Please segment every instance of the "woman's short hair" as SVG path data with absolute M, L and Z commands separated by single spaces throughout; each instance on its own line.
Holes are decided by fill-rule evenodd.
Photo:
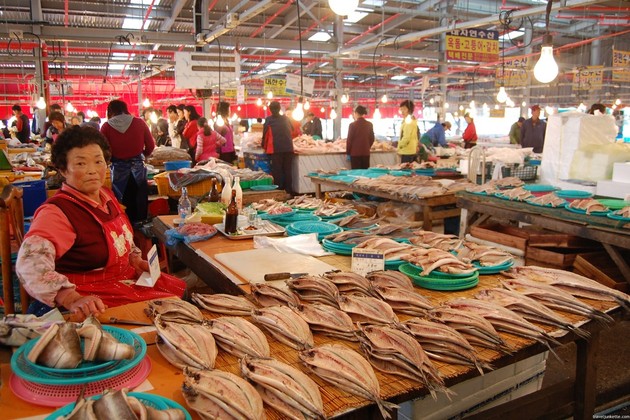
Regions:
M 217 114 L 222 116 L 225 117 L 229 116 L 230 109 L 230 105 L 228 102 L 222 101 L 218 103 L 217 110 Z
M 414 111 L 415 107 L 414 102 L 410 100 L 406 100 L 402 102 L 401 102 L 399 106 L 400 107 L 405 107 L 408 109 L 409 113 L 412 113 Z
M 107 109 L 107 117 L 110 118 L 114 116 L 125 114 L 129 114 L 128 108 L 126 103 L 124 101 L 120 100 L 113 100 L 109 102 Z
M 55 121 L 57 121 L 61 122 L 65 124 L 65 119 L 64 115 L 60 112 L 56 111 L 52 111 L 48 116 L 49 123 L 50 122 Z
M 355 112 L 359 115 L 367 115 L 368 111 L 367 111 L 366 107 L 362 106 L 363 105 L 359 105 L 355 108 L 354 112 Z
M 102 133 L 98 130 L 90 126 L 72 126 L 62 131 L 53 144 L 51 151 L 51 163 L 59 170 L 67 170 L 67 156 L 70 151 L 75 148 L 82 148 L 94 144 L 98 145 L 101 149 L 107 163 L 109 163 L 111 158 L 111 150 L 108 142 Z
M 272 115 L 276 116 L 279 115 L 281 107 L 280 103 L 277 101 L 272 101 L 269 105 L 269 109 Z

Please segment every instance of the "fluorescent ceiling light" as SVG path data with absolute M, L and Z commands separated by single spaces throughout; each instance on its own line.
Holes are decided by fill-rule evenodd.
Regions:
M 275 63 L 282 64 L 289 64 L 293 63 L 293 60 L 281 59 L 277 59 L 279 60 L 275 60 Z
M 321 31 L 316 33 L 309 38 L 310 41 L 319 41 L 323 42 L 327 41 L 331 39 L 331 36 L 326 32 Z
M 540 28 L 544 28 L 546 27 L 546 23 L 543 19 L 542 21 L 538 21 L 534 22 L 533 26 L 536 27 Z
M 130 0 L 129 2 L 130 4 L 139 5 L 144 5 L 148 6 L 152 4 L 151 0 Z M 160 4 L 160 0 L 154 0 L 153 3 L 153 7 L 157 6 Z
M 428 67 L 416 67 L 413 69 L 414 73 L 420 73 L 425 72 L 431 69 Z
M 271 70 L 275 70 L 279 69 L 284 68 L 288 65 L 284 64 L 276 63 L 272 63 L 267 65 L 267 69 Z
M 291 50 L 287 53 L 292 54 L 300 55 L 298 54 L 300 54 L 300 50 Z M 310 51 L 302 50 L 302 54 L 305 55 L 303 54 L 308 54 L 309 52 Z
M 362 2 L 361 6 L 383 6 L 385 2 L 385 0 L 366 0 Z
M 135 53 L 129 53 L 113 52 L 112 55 L 112 60 L 126 60 L 131 59 L 135 57 Z
M 123 69 L 125 66 L 125 64 L 109 64 L 108 69 L 111 70 L 123 70 Z
M 519 30 L 515 30 L 504 34 L 499 37 L 499 40 L 503 41 L 506 40 L 513 40 L 520 37 L 524 35 L 524 31 Z
M 344 20 L 345 23 L 356 23 L 368 15 L 368 13 L 366 12 L 361 12 L 355 11 L 351 13 Z
M 152 61 L 155 57 L 155 54 L 149 54 L 147 58 L 148 61 Z
M 391 80 L 403 80 L 407 78 L 407 76 L 405 75 L 397 75 L 392 77 L 391 76 Z
M 325 62 L 321 64 L 317 67 L 319 68 L 322 68 L 327 66 L 329 63 Z

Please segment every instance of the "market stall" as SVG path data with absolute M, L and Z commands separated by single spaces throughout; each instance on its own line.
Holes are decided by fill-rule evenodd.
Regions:
M 506 221 L 527 223 L 550 230 L 574 235 L 602 243 L 605 249 L 619 268 L 625 279 L 630 283 L 630 266 L 622 257 L 619 252 L 620 249 L 630 249 L 630 235 L 629 222 L 621 218 L 611 218 L 601 214 L 597 215 L 590 215 L 583 212 L 572 212 L 564 207 L 554 208 L 533 205 L 523 202 L 507 200 L 493 196 L 477 194 L 466 192 L 459 192 L 456 199 L 457 206 L 461 208 L 462 215 L 461 220 L 460 234 L 463 238 L 473 225 L 478 224 L 491 218 L 495 218 Z

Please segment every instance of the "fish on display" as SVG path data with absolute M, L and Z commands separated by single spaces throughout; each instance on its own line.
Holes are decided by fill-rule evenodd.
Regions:
M 162 321 L 170 322 L 191 323 L 199 323 L 203 322 L 204 318 L 202 314 L 198 308 L 192 304 L 179 299 L 165 299 L 163 300 L 156 300 L 148 302 L 148 308 L 144 311 L 150 318 L 154 318 L 158 313 L 161 317 Z
M 370 295 L 372 294 L 370 282 L 364 277 L 356 273 L 347 271 L 331 271 L 324 274 L 323 276 L 335 284 L 340 293 L 357 293 L 365 295 Z
M 220 348 L 229 353 L 237 357 L 242 357 L 246 355 L 261 357 L 270 357 L 270 348 L 266 337 L 262 331 L 255 325 L 243 318 L 239 317 L 226 317 L 218 317 L 209 322 L 211 332 Z
M 279 305 L 291 305 L 296 306 L 300 303 L 297 294 L 287 288 L 271 284 L 261 283 L 251 284 L 251 294 L 254 300 L 261 306 L 265 307 Z
M 237 296 L 226 294 L 206 294 L 192 293 L 191 298 L 193 302 L 194 302 L 202 308 L 212 312 L 228 315 L 241 316 L 247 316 L 257 307 L 244 296 Z
M 381 270 L 368 273 L 365 277 L 372 283 L 372 287 L 386 287 L 403 289 L 412 292 L 414 291 L 414 287 L 409 277 L 398 271 L 392 270 Z
M 170 363 L 177 367 L 181 368 L 187 366 L 202 369 L 213 369 L 217 355 L 217 347 L 213 335 L 207 326 L 200 324 L 184 324 L 180 323 L 163 321 L 160 315 L 156 315 L 154 322 L 159 338 L 157 345 L 159 351 Z
M 218 370 L 197 370 L 186 368 L 183 373 L 185 378 L 182 388 L 182 393 L 189 407 L 198 413 L 202 419 L 231 419 L 262 420 L 266 419 L 262 398 L 253 386 L 244 379 L 231 373 Z
M 293 309 L 308 323 L 311 330 L 315 332 L 319 332 L 325 335 L 333 337 L 340 338 L 351 341 L 357 341 L 354 324 L 349 315 L 333 306 L 317 303 L 311 304 L 305 303 Z
M 299 359 L 308 367 L 311 372 L 342 390 L 372 401 L 376 403 L 384 419 L 391 419 L 391 414 L 387 411 L 398 407 L 396 405 L 380 399 L 380 385 L 373 369 L 369 362 L 357 352 L 341 344 L 328 344 L 299 352 Z
M 27 359 L 33 363 L 38 364 L 57 369 L 70 369 L 75 368 L 82 362 L 83 358 L 80 343 L 80 337 L 74 324 L 70 323 L 52 324 L 37 341 L 27 356 Z
M 376 298 L 362 295 L 341 295 L 338 299 L 340 309 L 348 314 L 352 318 L 353 322 L 368 322 L 384 324 L 396 323 L 399 321 L 391 306 L 388 303 Z
M 590 279 L 575 273 L 562 270 L 532 266 L 514 267 L 513 271 L 532 280 L 545 283 L 561 289 L 575 296 L 590 299 L 604 301 L 613 301 L 626 310 L 630 312 L 630 296 L 620 291 L 610 288 Z
M 590 333 L 572 325 L 568 320 L 555 312 L 536 300 L 522 294 L 507 289 L 497 288 L 480 290 L 474 297 L 478 299 L 491 301 L 507 308 L 519 314 L 528 320 L 546 324 L 561 328 L 574 333 L 578 336 L 584 338 L 590 337 Z
M 327 279 L 322 277 L 308 275 L 297 278 L 290 278 L 285 281 L 289 288 L 298 294 L 301 300 L 314 303 L 322 303 L 337 307 L 338 307 L 337 298 L 339 296 L 339 292 L 334 283 Z
M 605 313 L 598 310 L 576 298 L 571 294 L 557 287 L 541 282 L 530 280 L 524 277 L 519 277 L 502 280 L 502 285 L 509 289 L 533 298 L 539 301 L 549 308 L 560 311 L 576 314 L 605 324 L 614 322 L 613 318 Z
M 251 315 L 253 320 L 261 325 L 274 337 L 279 341 L 295 349 L 300 350 L 313 347 L 314 343 L 312 334 L 307 323 L 292 309 L 286 306 L 278 306 L 267 307 L 252 311 Z
M 428 299 L 418 293 L 411 293 L 407 290 L 401 288 L 376 286 L 374 289 L 378 297 L 390 305 L 394 311 L 416 316 L 427 316 L 427 311 L 433 309 L 434 307 Z
M 241 375 L 245 378 L 254 383 L 264 402 L 290 418 L 324 419 L 325 415 L 322 398 L 317 384 L 309 377 L 299 370 L 287 364 L 271 358 L 257 358 L 246 356 L 240 360 Z

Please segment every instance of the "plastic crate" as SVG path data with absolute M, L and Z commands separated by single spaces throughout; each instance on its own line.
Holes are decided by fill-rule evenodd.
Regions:
M 168 172 L 164 172 L 154 176 L 154 180 L 156 183 L 158 191 L 158 195 L 173 197 L 181 197 L 181 190 L 174 190 L 170 185 L 168 178 Z M 212 187 L 212 178 L 210 178 L 199 182 L 187 185 L 188 194 L 191 196 L 202 196 L 210 191 Z
M 522 165 L 504 166 L 502 169 L 502 173 L 503 177 L 516 177 L 524 181 L 531 181 L 536 180 L 537 174 L 538 166 L 534 165 L 529 165 Z
M 23 199 L 24 217 L 32 217 L 38 207 L 47 199 L 46 182 L 43 180 L 38 180 L 34 181 L 28 181 L 14 182 L 13 185 L 23 189 Z
M 193 161 L 187 160 L 180 160 L 176 161 L 168 161 L 164 163 L 165 170 L 168 171 L 175 171 L 179 169 L 186 168 L 191 168 L 192 162 Z
M 271 173 L 271 157 L 266 154 L 259 154 L 248 152 L 244 152 L 244 159 L 246 168 L 256 171 L 262 171 L 266 173 Z

